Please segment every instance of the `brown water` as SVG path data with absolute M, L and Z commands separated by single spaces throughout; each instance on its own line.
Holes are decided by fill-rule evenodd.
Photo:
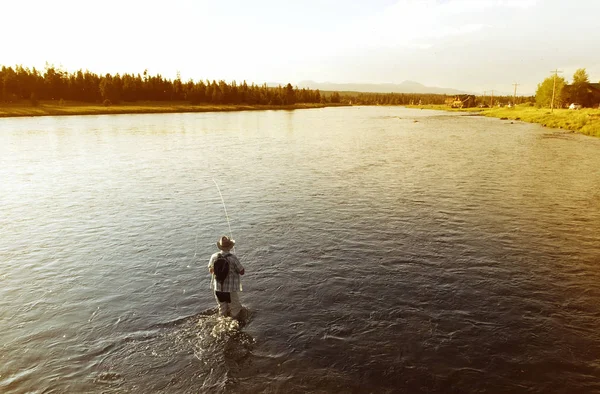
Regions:
M 295 111 L 28 118 L 0 120 L 0 392 L 5 393 L 292 392 L 600 392 L 600 140 L 524 123 L 390 107 L 355 107 Z M 252 316 L 241 329 L 215 317 L 206 266 L 218 235 L 230 232 L 214 179 L 221 187 L 238 253 L 247 270 L 242 297 Z

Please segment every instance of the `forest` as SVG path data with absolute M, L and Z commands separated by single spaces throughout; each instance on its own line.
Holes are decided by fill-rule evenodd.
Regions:
M 71 73 L 48 64 L 42 73 L 35 68 L 29 69 L 21 66 L 11 67 L 2 66 L 0 70 L 0 102 L 13 102 L 21 100 L 30 100 L 33 106 L 40 100 L 67 100 L 80 102 L 112 104 L 141 101 L 179 102 L 186 101 L 192 104 L 208 103 L 215 104 L 251 104 L 288 105 L 298 103 L 320 103 L 323 99 L 318 90 L 294 89 L 290 83 L 285 86 L 269 87 L 265 84 L 260 86 L 253 84 L 219 81 L 182 81 L 179 77 L 174 80 L 163 78 L 160 74 L 150 75 L 146 70 L 141 74 L 109 74 L 101 75 L 85 70 Z
M 224 81 L 206 80 L 183 82 L 178 74 L 176 79 L 171 80 L 160 75 L 150 75 L 147 70 L 140 74 L 107 74 L 101 75 L 85 70 L 69 72 L 47 63 L 43 71 L 21 66 L 1 66 L 0 71 L 0 103 L 10 103 L 28 101 L 33 106 L 48 100 L 90 103 L 101 103 L 105 105 L 140 102 L 164 102 L 217 105 L 223 104 L 270 105 L 289 105 L 307 103 L 370 105 L 444 105 L 448 96 L 441 94 L 413 93 L 324 92 L 305 88 L 300 89 L 289 84 L 276 86 L 249 84 L 245 81 L 239 83 L 235 81 L 228 83 Z M 503 104 L 513 101 L 511 96 L 494 97 L 494 105 L 498 103 Z M 488 97 L 478 97 L 477 102 L 491 104 Z M 517 103 L 534 99 L 517 97 Z

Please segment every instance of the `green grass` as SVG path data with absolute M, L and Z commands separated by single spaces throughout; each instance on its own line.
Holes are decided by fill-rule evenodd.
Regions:
M 483 108 L 453 109 L 443 105 L 428 105 L 426 106 L 411 106 L 415 108 L 432 109 L 450 111 L 469 112 L 473 112 L 484 116 L 509 119 L 541 124 L 546 127 L 568 130 L 596 137 L 600 137 L 600 109 L 586 109 L 578 110 L 556 109 L 552 112 L 547 108 L 539 108 L 527 106 L 519 106 L 511 108 Z
M 0 104 L 0 117 L 45 116 L 80 115 L 154 113 L 210 112 L 227 111 L 259 110 L 278 109 L 294 109 L 321 108 L 331 104 L 315 104 L 309 103 L 305 104 L 283 105 L 214 105 L 205 104 L 193 105 L 187 103 L 157 102 L 127 103 L 116 105 L 106 106 L 99 104 L 92 104 L 76 102 L 66 102 L 61 105 L 55 101 L 44 101 L 37 106 L 33 106 L 28 102 L 24 102 L 4 104 Z
M 493 108 L 484 110 L 481 114 L 488 116 L 518 120 L 534 123 L 538 123 L 547 127 L 563 129 L 573 131 L 592 136 L 600 137 L 600 110 L 594 109 L 571 110 L 565 109 L 556 109 L 552 112 L 546 108 L 522 107 L 514 108 Z

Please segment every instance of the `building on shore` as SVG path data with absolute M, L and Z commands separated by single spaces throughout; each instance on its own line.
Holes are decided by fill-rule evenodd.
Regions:
M 573 84 L 565 85 L 563 89 L 563 107 L 568 107 L 572 104 L 577 104 L 589 108 L 596 108 L 600 107 L 600 83 L 581 83 L 577 85 Z
M 470 108 L 476 106 L 476 99 L 475 95 L 462 94 L 460 95 L 455 95 L 454 97 L 450 97 L 446 98 L 445 103 L 449 106 L 453 108 Z

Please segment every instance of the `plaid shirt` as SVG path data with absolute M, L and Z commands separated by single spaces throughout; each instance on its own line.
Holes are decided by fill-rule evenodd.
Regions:
M 222 286 L 218 283 L 214 274 L 212 275 L 211 288 L 217 291 L 232 292 L 242 291 L 241 279 L 239 274 L 244 268 L 236 256 L 232 253 L 218 252 L 212 255 L 209 261 L 208 268 L 210 269 L 214 269 L 214 264 L 219 253 L 223 253 L 229 262 L 229 273 L 225 279 Z

